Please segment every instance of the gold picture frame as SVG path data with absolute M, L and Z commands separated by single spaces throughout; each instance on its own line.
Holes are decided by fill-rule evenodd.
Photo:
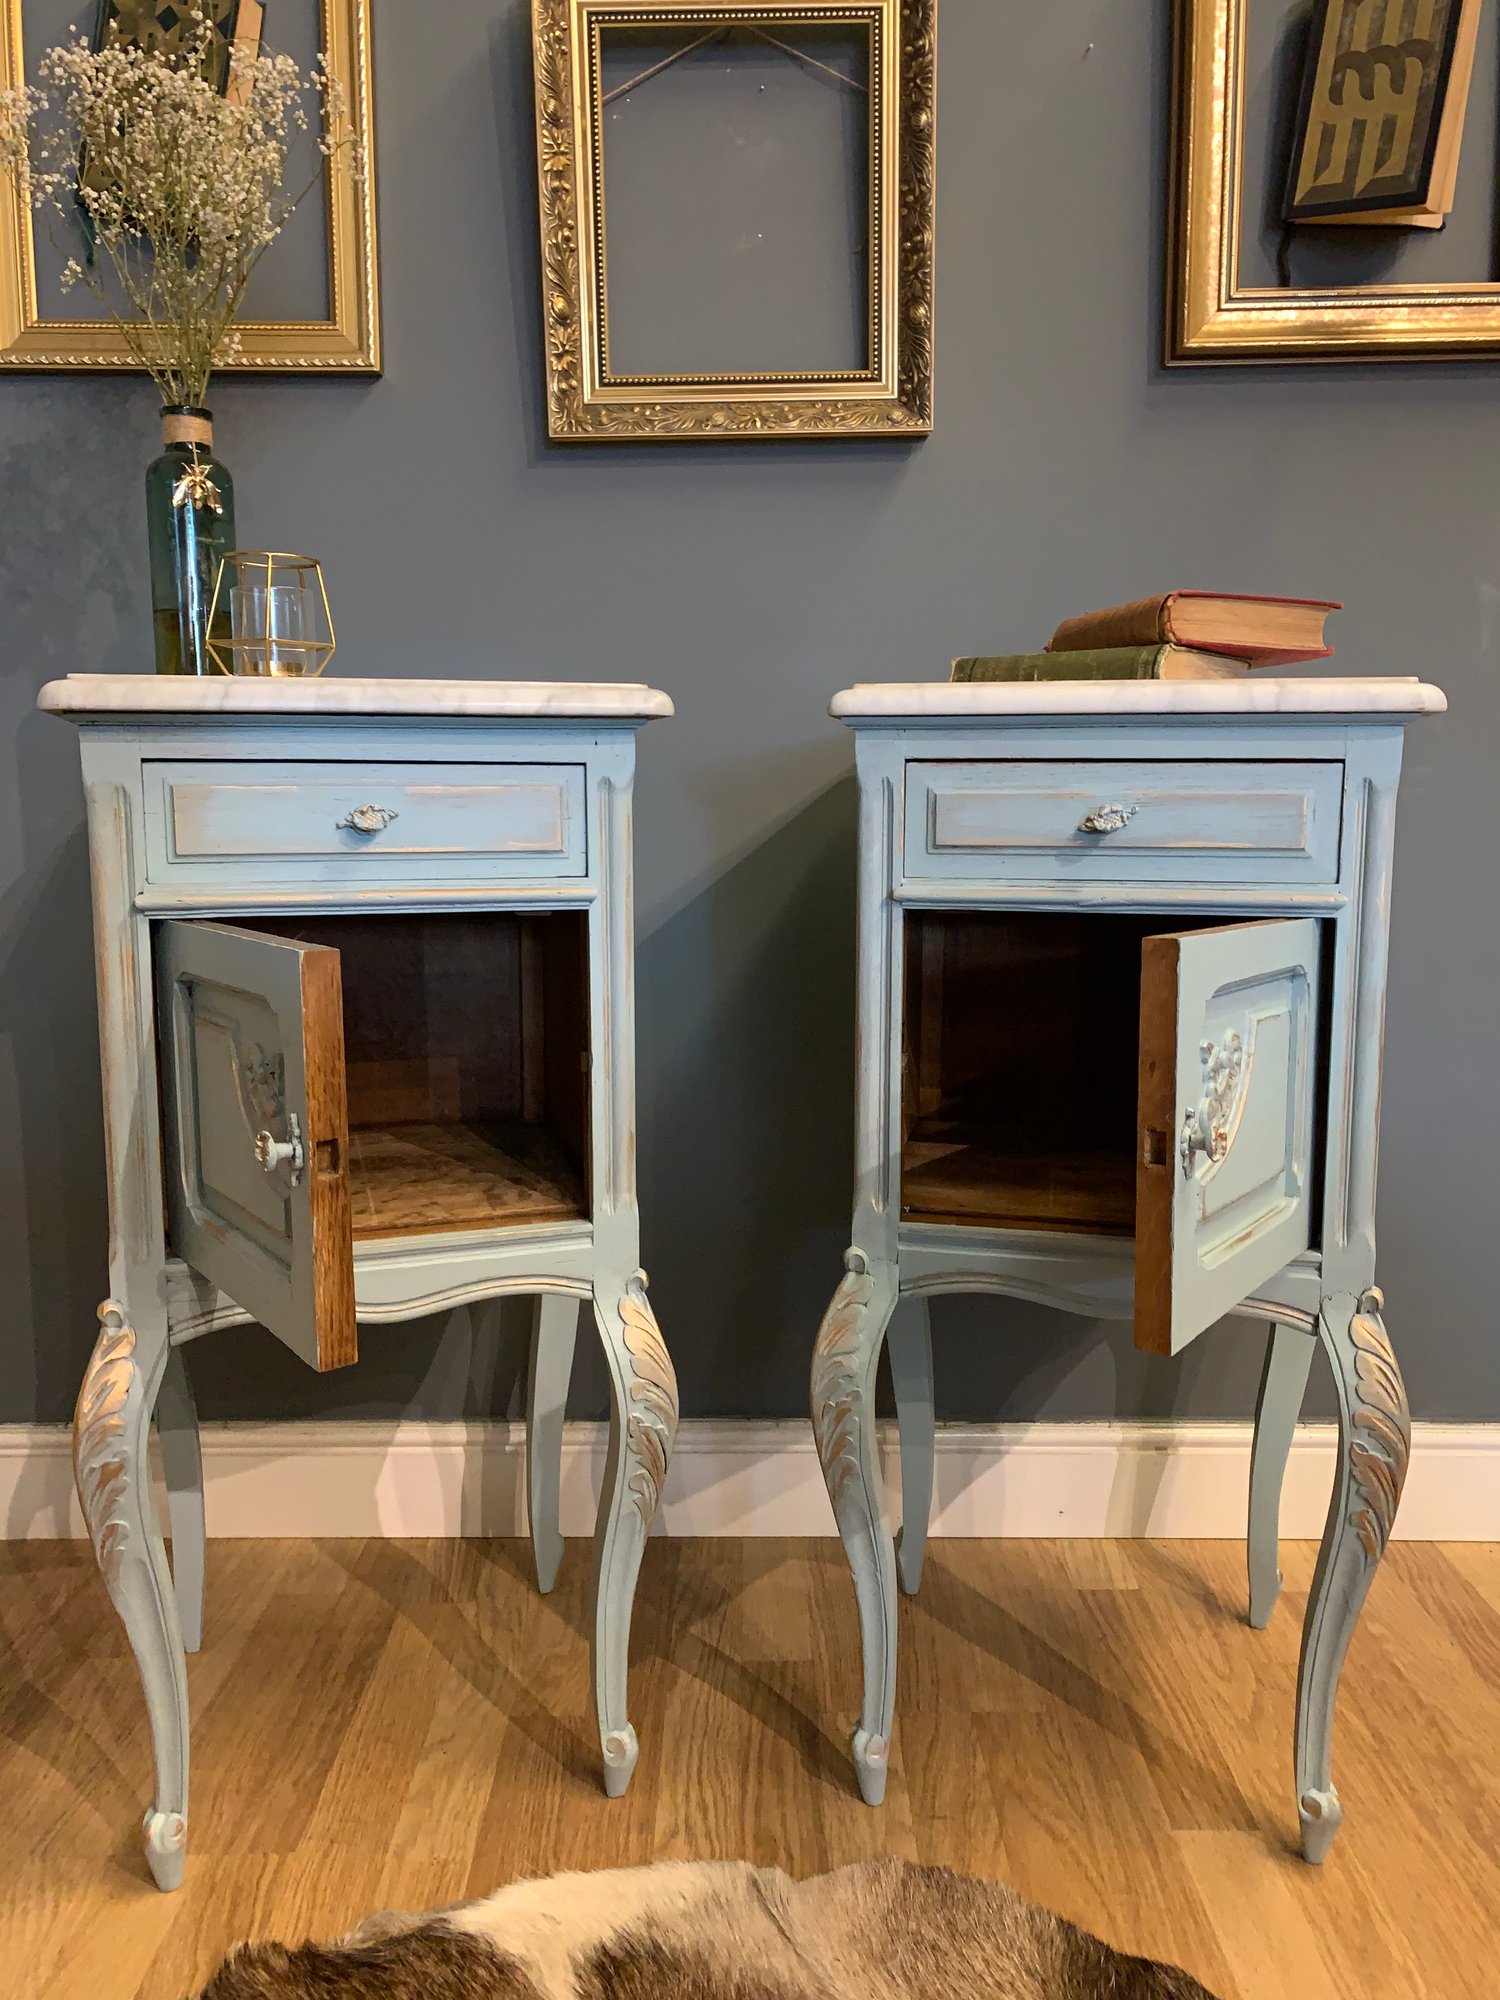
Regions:
M 532 0 L 548 431 L 553 440 L 925 436 L 932 427 L 934 250 L 935 0 L 794 0 L 788 5 L 746 5 L 743 0 Z M 611 375 L 608 366 L 608 299 L 604 276 L 604 224 L 599 37 L 606 28 L 786 30 L 800 26 L 870 29 L 869 367 L 821 374 Z
M 371 45 L 371 0 L 319 0 L 320 44 L 331 75 L 343 85 L 350 122 L 364 140 L 365 172 L 359 181 L 349 174 L 325 174 L 329 317 L 323 320 L 240 321 L 240 353 L 216 365 L 216 372 L 380 374 L 381 351 Z M 132 371 L 139 367 L 111 321 L 44 317 L 39 307 L 33 215 L 12 179 L 0 176 L 0 369 L 19 371 Z M 25 81 L 21 0 L 0 0 L 0 91 Z
M 1247 19 L 1252 0 L 1177 0 L 1174 14 L 1172 180 L 1165 345 L 1167 365 L 1316 361 L 1451 359 L 1500 353 L 1500 282 L 1377 284 L 1316 288 L 1250 286 L 1240 282 Z

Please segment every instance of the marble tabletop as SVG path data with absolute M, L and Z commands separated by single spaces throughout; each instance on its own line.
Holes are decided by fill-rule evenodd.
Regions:
M 1009 717 L 1023 720 L 1040 717 L 1279 714 L 1324 715 L 1369 714 L 1413 715 L 1442 713 L 1448 705 L 1443 691 L 1414 677 L 1276 677 L 1253 671 L 1242 678 L 1195 681 L 1143 681 L 911 682 L 860 684 L 836 694 L 829 707 L 833 716 L 850 722 Z
M 666 694 L 642 684 L 570 682 L 323 677 L 317 678 L 95 674 L 72 674 L 42 687 L 37 706 L 47 712 L 74 716 L 167 715 L 264 717 L 268 715 L 478 717 L 636 721 L 670 717 L 674 706 Z

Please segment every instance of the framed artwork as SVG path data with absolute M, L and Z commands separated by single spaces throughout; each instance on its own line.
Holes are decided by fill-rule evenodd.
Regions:
M 267 38 L 307 70 L 320 53 L 343 88 L 350 121 L 365 139 L 364 179 L 324 172 L 324 199 L 302 202 L 252 277 L 239 326 L 242 348 L 220 371 L 379 374 L 381 363 L 371 50 L 371 0 L 276 0 Z M 0 178 L 0 370 L 131 370 L 137 366 L 102 304 L 78 287 L 63 293 L 61 270 L 80 245 L 37 219 L 8 178 Z M 0 0 L 0 91 L 27 81 L 26 52 L 67 40 L 82 12 L 77 0 Z M 91 4 L 86 19 L 99 15 L 99 31 L 149 45 L 168 41 L 180 28 L 178 9 L 162 0 L 108 0 L 104 13 Z M 238 37 L 259 36 L 262 8 L 252 0 L 222 0 L 223 23 Z M 289 175 L 318 172 L 315 134 L 305 134 L 289 163 Z
M 1500 60 L 1499 10 L 1459 0 L 1262 0 L 1176 0 L 1171 212 L 1165 347 L 1168 364 L 1463 358 L 1500 353 L 1500 202 L 1496 202 L 1500 123 L 1494 89 L 1468 91 L 1469 73 L 1492 77 Z
M 1386 38 L 1387 21 L 1363 0 L 1316 0 L 1283 213 L 1288 221 L 1441 227 L 1451 211 L 1481 0 L 1417 0 L 1410 32 L 1393 47 Z
M 932 425 L 935 0 L 808 0 L 778 8 L 726 0 L 533 0 L 548 432 L 554 440 L 924 436 Z

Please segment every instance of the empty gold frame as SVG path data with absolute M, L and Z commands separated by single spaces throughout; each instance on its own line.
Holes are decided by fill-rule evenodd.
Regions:
M 780 7 L 732 4 L 730 0 L 533 0 L 548 431 L 555 440 L 926 435 L 932 423 L 935 0 L 808 0 Z M 604 37 L 612 31 L 680 38 L 662 69 L 729 30 L 744 30 L 809 69 L 827 68 L 788 44 L 798 33 L 842 31 L 865 38 L 868 127 L 865 366 L 810 371 L 774 368 L 701 373 L 610 368 L 611 332 L 606 266 L 604 104 L 622 93 L 606 90 L 602 74 Z M 617 241 L 608 247 L 617 273 L 631 246 Z
M 335 373 L 380 374 L 381 362 L 371 50 L 371 0 L 299 0 L 317 13 L 318 45 L 332 77 L 342 85 L 350 123 L 364 139 L 364 177 L 324 171 L 323 231 L 326 243 L 327 317 L 239 320 L 240 348 L 235 356 L 216 363 L 216 372 Z M 136 370 L 139 366 L 109 318 L 68 317 L 60 310 L 65 300 L 39 297 L 34 217 L 11 178 L 0 173 L 0 370 Z M 26 82 L 22 32 L 23 0 L 0 0 L 0 91 Z M 273 40 L 278 14 L 273 7 L 270 19 Z
M 1500 352 L 1500 284 L 1489 274 L 1473 281 L 1302 286 L 1245 283 L 1243 246 L 1266 190 L 1246 189 L 1247 107 L 1257 81 L 1246 74 L 1250 10 L 1263 0 L 1175 0 L 1173 177 L 1164 358 L 1171 364 L 1375 360 L 1447 359 Z M 1278 176 L 1286 173 L 1284 156 L 1273 163 Z

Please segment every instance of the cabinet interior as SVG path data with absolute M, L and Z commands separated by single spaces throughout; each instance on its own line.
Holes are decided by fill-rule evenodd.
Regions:
M 583 913 L 435 912 L 337 915 L 256 921 L 247 928 L 338 949 L 341 961 L 353 1235 L 357 1239 L 579 1219 L 587 1216 L 589 994 L 586 923 Z
M 912 911 L 906 917 L 901 1183 L 902 1215 L 910 1220 L 1129 1235 L 1135 1227 L 1135 1168 L 1142 939 L 1162 931 L 1195 927 L 1155 916 L 1086 913 Z

